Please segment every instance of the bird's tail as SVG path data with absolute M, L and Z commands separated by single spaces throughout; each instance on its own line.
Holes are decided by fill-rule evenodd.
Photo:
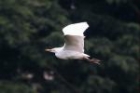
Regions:
M 87 54 L 84 54 L 83 52 L 83 56 L 88 58 L 91 57 Z

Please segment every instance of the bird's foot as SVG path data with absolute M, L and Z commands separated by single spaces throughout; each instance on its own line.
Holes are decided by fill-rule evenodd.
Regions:
M 100 60 L 98 59 L 93 58 L 91 59 L 87 57 L 84 57 L 84 59 L 92 63 L 94 63 L 100 65 Z

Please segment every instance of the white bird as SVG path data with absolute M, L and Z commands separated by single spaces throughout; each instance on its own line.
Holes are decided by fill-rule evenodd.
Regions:
M 83 34 L 85 31 L 89 26 L 87 23 L 88 22 L 79 22 L 81 23 L 77 23 L 71 24 L 63 28 L 64 38 L 65 36 L 65 42 L 63 46 L 61 47 L 54 48 L 50 49 L 45 49 L 45 51 L 47 51 L 55 53 L 55 55 L 57 58 L 66 60 L 71 59 L 86 60 L 90 62 L 97 63 L 95 64 L 100 64 L 99 62 L 100 60 L 93 58 L 91 59 L 89 58 L 90 56 L 84 53 L 84 40 L 85 36 Z

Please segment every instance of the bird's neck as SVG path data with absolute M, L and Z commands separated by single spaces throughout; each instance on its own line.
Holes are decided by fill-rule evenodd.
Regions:
M 62 47 L 59 47 L 55 48 L 55 53 L 59 52 L 64 48 Z

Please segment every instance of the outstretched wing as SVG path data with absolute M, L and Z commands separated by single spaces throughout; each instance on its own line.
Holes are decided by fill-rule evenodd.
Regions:
M 84 35 L 83 34 L 85 30 L 89 27 L 87 23 L 85 22 L 80 22 L 82 23 L 77 23 L 66 26 L 63 30 L 65 36 L 65 40 L 64 49 L 67 50 L 75 51 L 83 53 L 84 51 Z
M 86 23 L 88 22 L 81 22 L 79 23 L 71 24 L 63 28 L 63 31 L 64 35 L 74 35 L 83 36 L 84 31 L 90 26 Z
M 67 50 L 75 51 L 83 53 L 84 51 L 84 36 L 68 35 L 65 35 L 65 40 L 64 49 Z

